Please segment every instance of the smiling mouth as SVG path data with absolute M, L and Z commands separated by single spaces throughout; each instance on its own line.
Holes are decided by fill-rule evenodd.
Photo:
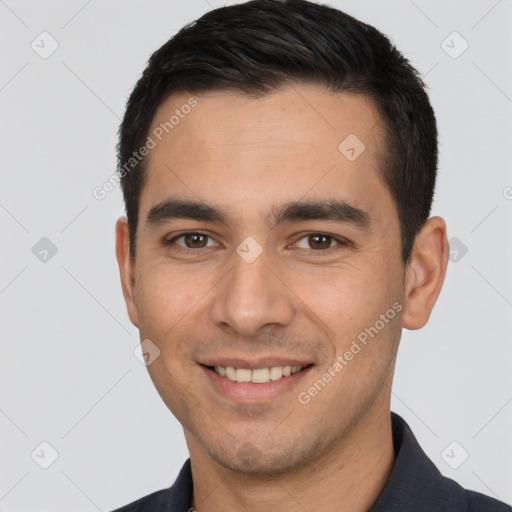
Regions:
M 273 381 L 277 381 L 299 373 L 314 364 L 310 364 L 305 366 L 279 366 L 258 368 L 254 369 L 238 368 L 230 366 L 225 367 L 221 366 L 205 366 L 210 370 L 227 379 L 233 382 L 263 384 Z

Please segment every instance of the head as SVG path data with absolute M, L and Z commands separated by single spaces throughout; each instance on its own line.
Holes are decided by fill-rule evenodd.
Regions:
M 389 416 L 389 397 L 396 353 L 402 328 L 420 329 L 427 321 L 443 282 L 447 259 L 445 226 L 442 219 L 429 217 L 434 190 L 438 155 L 435 117 L 419 74 L 382 33 L 338 10 L 300 0 L 257 0 L 212 11 L 183 29 L 153 54 L 129 99 L 120 131 L 118 157 L 127 218 L 118 220 L 116 249 L 130 319 L 160 352 L 147 368 L 162 398 L 183 425 L 189 442 L 221 465 L 247 472 L 283 472 L 306 463 L 341 442 L 366 418 Z M 273 367 L 272 361 L 303 363 L 309 367 L 294 378 L 297 384 L 275 396 L 253 400 L 242 393 L 235 399 L 220 392 L 208 367 L 227 362 L 242 368 L 258 363 Z

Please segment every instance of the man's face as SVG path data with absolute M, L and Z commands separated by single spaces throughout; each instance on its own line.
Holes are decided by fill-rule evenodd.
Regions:
M 379 174 L 383 155 L 382 128 L 372 104 L 363 95 L 331 94 L 316 86 L 293 86 L 257 99 L 223 92 L 196 96 L 198 104 L 150 151 L 146 182 L 141 193 L 132 304 L 128 311 L 143 340 L 150 339 L 161 353 L 147 368 L 163 400 L 184 427 L 188 444 L 227 468 L 250 472 L 283 472 L 318 458 L 346 439 L 361 418 L 389 412 L 389 391 L 401 329 L 401 306 L 404 296 L 399 223 L 394 203 Z M 274 380 L 267 383 L 236 383 L 208 368 L 215 365 L 251 368 L 297 366 L 301 363 L 308 368 L 278 380 L 279 370 L 273 369 Z M 178 218 L 165 203 L 172 200 L 198 202 L 224 212 L 222 220 L 182 206 L 177 212 L 195 212 L 195 218 Z M 150 133 L 185 104 L 192 95 L 174 94 L 157 111 Z M 293 203 L 306 203 L 338 201 L 337 216 L 321 218 L 312 207 L 285 209 Z M 268 376 L 265 370 L 257 373 L 264 381 Z M 237 378 L 244 379 L 248 372 L 238 372 Z

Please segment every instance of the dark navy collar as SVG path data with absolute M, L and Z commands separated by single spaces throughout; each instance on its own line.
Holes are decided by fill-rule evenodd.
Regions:
M 393 468 L 385 487 L 371 508 L 368 512 L 512 512 L 512 507 L 476 492 L 465 490 L 454 481 L 443 476 L 422 450 L 407 423 L 396 413 L 391 412 L 391 417 L 394 447 L 396 456 Z M 193 489 L 190 457 L 184 464 L 174 484 L 169 488 L 158 491 L 113 512 L 189 512 Z
M 407 423 L 396 413 L 391 412 L 393 439 L 396 457 L 392 471 L 384 488 L 369 512 L 427 511 L 431 512 L 448 510 L 453 511 L 468 511 L 468 503 L 463 489 L 455 482 L 442 476 L 438 469 L 426 455 L 420 446 Z

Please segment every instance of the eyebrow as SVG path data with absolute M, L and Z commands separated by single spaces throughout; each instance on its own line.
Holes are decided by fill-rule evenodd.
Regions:
M 343 200 L 335 199 L 325 199 L 321 200 L 297 201 L 273 206 L 265 221 L 271 228 L 286 223 L 313 220 L 322 220 L 354 225 L 356 227 L 363 229 L 369 229 L 371 222 L 371 218 L 367 212 Z M 148 227 L 156 226 L 175 219 L 185 219 L 229 225 L 231 224 L 228 213 L 223 208 L 198 201 L 169 198 L 150 209 L 146 219 Z

